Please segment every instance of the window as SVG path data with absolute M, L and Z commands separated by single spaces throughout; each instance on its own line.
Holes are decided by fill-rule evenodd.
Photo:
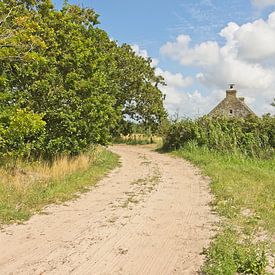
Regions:
M 233 115 L 233 110 L 231 108 L 229 111 L 230 116 L 231 115 Z

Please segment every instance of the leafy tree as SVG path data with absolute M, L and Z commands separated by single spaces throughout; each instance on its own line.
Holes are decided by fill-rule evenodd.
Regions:
M 117 101 L 117 106 L 121 106 L 122 110 L 122 118 L 129 118 L 138 122 L 146 124 L 154 129 L 160 124 L 162 119 L 166 117 L 166 113 L 163 107 L 164 96 L 158 88 L 158 84 L 164 84 L 163 77 L 155 75 L 154 68 L 151 67 L 151 59 L 146 60 L 142 57 L 136 55 L 130 46 L 123 44 L 116 52 L 116 69 L 114 78 L 118 80 L 119 88 L 116 95 Z
M 46 158 L 61 153 L 77 154 L 93 143 L 107 144 L 112 135 L 126 129 L 127 120 L 135 120 L 143 123 L 154 129 L 161 123 L 162 118 L 167 115 L 163 107 L 163 96 L 157 86 L 163 82 L 162 77 L 157 77 L 148 60 L 136 55 L 129 45 L 118 45 L 115 41 L 111 41 L 106 32 L 98 28 L 98 15 L 91 9 L 82 8 L 66 3 L 60 11 L 56 10 L 50 0 L 3 0 L 1 4 L 0 21 L 1 26 L 0 37 L 0 110 L 1 114 L 9 112 L 16 113 L 16 110 L 28 110 L 29 114 L 37 115 L 45 122 L 43 136 L 44 145 L 41 152 Z

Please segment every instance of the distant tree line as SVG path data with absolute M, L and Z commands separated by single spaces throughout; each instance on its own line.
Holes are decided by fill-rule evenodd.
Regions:
M 156 76 L 155 71 L 151 64 L 151 60 L 136 55 L 130 46 L 125 44 L 121 45 L 111 40 L 105 31 L 97 27 L 99 23 L 98 16 L 94 10 L 64 3 L 62 10 L 56 10 L 50 0 L 1 0 L 0 5 L 0 155 L 12 157 L 32 157 L 41 156 L 49 158 L 62 153 L 77 154 L 95 143 L 106 144 L 113 136 L 127 131 L 128 121 L 136 121 L 148 126 L 152 130 L 156 129 L 166 115 L 163 105 L 163 95 L 157 86 L 163 83 L 163 78 Z

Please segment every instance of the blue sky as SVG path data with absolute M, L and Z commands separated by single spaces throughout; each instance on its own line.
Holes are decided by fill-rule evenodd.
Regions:
M 170 113 L 178 112 L 184 116 L 194 116 L 208 112 L 224 95 L 224 91 L 228 82 L 237 83 L 240 94 L 245 96 L 249 105 L 259 114 L 274 111 L 269 106 L 269 102 L 275 95 L 275 83 L 272 87 L 272 75 L 275 71 L 275 51 L 270 50 L 266 53 L 263 49 L 266 41 L 275 43 L 275 27 L 269 18 L 275 9 L 275 0 L 199 0 L 195 1 L 187 0 L 141 0 L 137 1 L 129 0 L 75 0 L 68 2 L 87 7 L 94 8 L 100 15 L 101 28 L 107 31 L 110 37 L 121 43 L 127 43 L 134 46 L 138 54 L 151 56 L 156 59 L 157 72 L 167 78 L 168 86 L 163 90 L 167 95 L 168 100 L 166 106 Z M 253 39 L 257 39 L 258 32 L 266 33 L 259 45 L 254 46 Z M 234 66 L 238 67 L 237 70 L 244 70 L 250 73 L 246 76 L 242 75 L 239 80 L 238 74 L 234 73 Z M 257 86 L 251 82 L 257 82 L 257 78 L 263 76 L 266 71 L 266 82 Z M 62 6 L 62 1 L 57 0 L 53 1 L 58 9 Z M 206 56 L 210 57 L 204 62 L 199 62 L 198 58 Z M 250 49 L 245 43 L 248 38 L 251 43 Z M 266 62 L 266 56 L 271 58 L 272 62 Z M 218 56 L 217 62 L 211 61 Z M 259 57 L 255 52 L 262 52 Z M 248 35 L 254 32 L 254 37 Z M 217 74 L 216 80 L 212 75 Z M 232 69 L 227 71 L 226 66 Z M 224 35 L 220 35 L 223 29 Z M 229 22 L 233 23 L 228 27 Z M 224 72 L 221 76 L 219 72 Z M 188 108 L 183 106 L 188 104 Z

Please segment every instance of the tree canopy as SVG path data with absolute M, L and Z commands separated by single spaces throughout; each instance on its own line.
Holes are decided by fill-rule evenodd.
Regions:
M 119 45 L 116 41 L 112 41 L 106 32 L 98 27 L 98 14 L 92 9 L 84 8 L 74 5 L 69 5 L 66 1 L 61 10 L 56 10 L 50 0 L 1 0 L 0 5 L 0 151 L 1 155 L 22 156 L 31 156 L 42 155 L 48 157 L 61 153 L 77 154 L 93 143 L 106 144 L 112 136 L 126 130 L 127 121 L 133 121 L 140 122 L 155 129 L 167 115 L 163 105 L 163 95 L 157 86 L 164 83 L 162 78 L 156 75 L 150 59 L 146 59 L 136 54 L 128 44 Z

